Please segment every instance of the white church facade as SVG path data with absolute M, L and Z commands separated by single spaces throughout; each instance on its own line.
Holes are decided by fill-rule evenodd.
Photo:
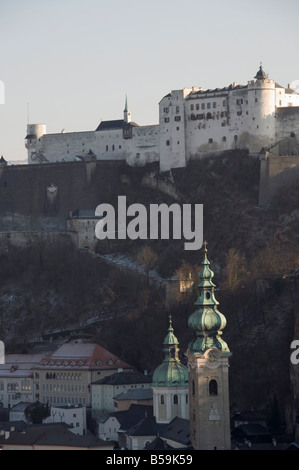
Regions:
M 278 142 L 291 136 L 299 136 L 299 94 L 290 88 L 284 88 L 268 77 L 261 65 L 254 78 L 245 85 L 234 83 L 225 88 L 207 89 L 195 87 L 172 91 L 161 99 L 159 106 L 159 125 L 140 126 L 131 120 L 131 114 L 126 101 L 123 120 L 102 121 L 94 131 L 51 134 L 47 134 L 45 124 L 27 124 L 26 146 L 28 153 L 28 164 L 82 160 L 92 157 L 99 160 L 124 160 L 130 166 L 140 166 L 153 162 L 159 162 L 160 171 L 168 171 L 174 168 L 185 167 L 189 160 L 217 154 L 232 149 L 245 149 L 251 154 L 257 154 L 272 147 Z

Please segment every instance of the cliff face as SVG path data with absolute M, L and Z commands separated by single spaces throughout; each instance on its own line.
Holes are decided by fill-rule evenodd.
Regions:
M 234 411 L 247 409 L 264 410 L 271 414 L 275 401 L 277 401 L 282 421 L 286 423 L 288 432 L 292 432 L 294 424 L 299 415 L 298 400 L 298 366 L 294 366 L 291 362 L 291 344 L 294 339 L 299 339 L 298 333 L 299 311 L 299 278 L 294 277 L 286 279 L 279 277 L 268 279 L 262 279 L 257 282 L 256 308 L 253 315 L 248 322 L 235 329 L 229 340 L 229 345 L 233 354 L 230 361 L 231 406 Z M 228 323 L 230 318 L 228 311 L 227 317 Z

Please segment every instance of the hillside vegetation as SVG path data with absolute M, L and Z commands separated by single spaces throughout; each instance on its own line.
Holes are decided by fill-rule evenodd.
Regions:
M 289 367 L 288 350 L 297 316 L 297 288 L 289 288 L 288 279 L 299 265 L 299 214 L 297 203 L 299 194 L 297 186 L 286 188 L 266 211 L 258 207 L 259 161 L 241 152 L 203 160 L 190 162 L 186 169 L 173 169 L 171 173 L 159 174 L 156 164 L 145 168 L 126 168 L 122 185 L 114 196 L 127 195 L 127 205 L 137 202 L 148 207 L 153 203 L 187 203 L 204 205 L 204 237 L 208 242 L 208 256 L 214 272 L 220 311 L 226 315 L 227 325 L 224 334 L 233 353 L 231 365 L 232 375 L 232 402 L 235 407 L 244 406 L 269 407 L 274 399 L 273 393 L 269 394 L 269 387 L 276 392 L 281 410 L 292 406 L 290 394 L 284 394 Z M 98 244 L 97 253 L 121 253 L 150 269 L 155 269 L 160 277 L 168 278 L 175 276 L 189 278 L 189 271 L 194 282 L 193 288 L 181 295 L 178 291 L 176 302 L 171 305 L 167 302 L 163 285 L 149 283 L 148 278 L 128 269 L 119 270 L 95 255 L 63 243 L 41 244 L 24 249 L 10 248 L 0 254 L 0 338 L 4 340 L 8 351 L 31 351 L 30 338 L 52 330 L 66 330 L 76 324 L 73 335 L 65 333 L 65 338 L 83 335 L 89 340 L 98 342 L 140 369 L 153 370 L 163 358 L 162 343 L 167 331 L 169 314 L 173 314 L 173 324 L 180 343 L 182 361 L 186 360 L 184 353 L 192 336 L 187 323 L 197 295 L 197 274 L 203 255 L 202 251 L 185 251 L 182 240 L 117 240 Z M 157 186 L 162 182 L 169 184 L 179 198 L 174 198 L 161 191 L 144 186 L 143 179 L 146 173 L 156 176 Z M 274 373 L 269 354 L 279 360 L 280 350 L 284 361 L 284 371 Z M 257 279 L 266 279 L 270 285 L 261 293 Z M 148 246 L 153 254 L 152 258 L 142 252 Z M 263 376 L 256 374 L 259 367 L 263 369 Z M 271 322 L 271 310 L 274 314 L 275 322 Z M 57 332 L 52 334 L 53 339 L 60 336 Z M 251 362 L 250 369 L 243 366 Z M 245 392 L 250 389 L 248 399 Z M 252 382 L 256 378 L 256 387 Z

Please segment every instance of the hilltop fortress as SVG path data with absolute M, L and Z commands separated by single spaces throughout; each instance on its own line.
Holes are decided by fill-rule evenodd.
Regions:
M 193 87 L 180 90 L 174 90 L 162 98 L 159 104 L 159 125 L 140 126 L 131 120 L 131 116 L 126 99 L 123 120 L 102 121 L 94 131 L 51 134 L 47 134 L 45 124 L 28 124 L 25 144 L 28 151 L 28 164 L 94 160 L 122 160 L 132 166 L 141 166 L 153 162 L 159 162 L 161 172 L 184 167 L 189 160 L 217 154 L 232 149 L 243 149 L 254 155 L 270 150 L 277 155 L 299 155 L 299 146 L 296 138 L 299 134 L 299 94 L 289 88 L 284 88 L 268 77 L 261 65 L 254 78 L 245 85 L 234 83 L 225 88 L 207 89 Z

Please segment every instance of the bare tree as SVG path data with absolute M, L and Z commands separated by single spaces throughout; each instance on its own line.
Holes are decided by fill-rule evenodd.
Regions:
M 149 284 L 149 271 L 155 268 L 158 262 L 158 258 L 155 252 L 148 246 L 145 246 L 140 252 L 137 257 L 137 261 L 143 266 L 147 276 L 147 287 Z

